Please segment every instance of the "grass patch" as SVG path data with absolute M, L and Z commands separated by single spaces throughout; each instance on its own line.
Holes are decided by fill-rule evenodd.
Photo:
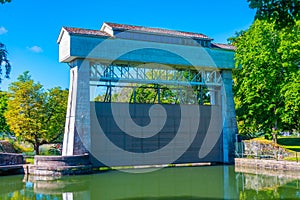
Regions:
M 34 157 L 26 157 L 25 160 L 27 164 L 34 164 Z
M 300 146 L 287 146 L 281 145 L 285 148 L 293 151 L 300 152 Z
M 251 140 L 255 141 L 259 141 L 260 143 L 269 144 L 274 144 L 272 140 L 268 140 L 263 137 L 258 137 L 260 138 L 254 138 Z
M 266 141 L 271 142 L 271 141 L 266 139 L 263 137 L 258 137 L 256 138 L 251 139 L 253 140 L 262 141 Z
M 282 160 L 288 161 L 292 161 L 296 162 L 297 161 L 298 163 L 299 159 L 298 157 L 298 159 L 295 157 L 287 157 Z
M 298 137 L 281 137 L 277 139 L 277 143 L 281 145 L 288 146 L 299 146 L 300 148 L 299 144 L 300 146 L 300 138 Z
M 293 151 L 300 152 L 300 138 L 298 137 L 281 137 L 277 139 L 277 143 L 281 145 L 285 148 Z

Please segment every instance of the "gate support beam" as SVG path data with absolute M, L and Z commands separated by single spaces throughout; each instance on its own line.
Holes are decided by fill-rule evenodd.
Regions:
M 233 95 L 232 86 L 232 74 L 231 70 L 223 70 L 221 74 L 223 82 L 222 97 L 222 105 L 223 127 L 223 151 L 224 163 L 228 163 L 230 164 L 234 163 L 234 150 L 235 136 L 238 132 L 237 125 L 235 110 Z
M 62 156 L 78 155 L 88 153 L 88 149 L 90 149 L 90 106 L 88 106 L 90 103 L 90 91 L 89 87 L 90 67 L 89 62 L 85 60 L 80 60 L 78 59 L 71 63 L 70 78 L 70 86 L 68 102 L 68 107 L 66 116 L 66 120 L 64 136 Z

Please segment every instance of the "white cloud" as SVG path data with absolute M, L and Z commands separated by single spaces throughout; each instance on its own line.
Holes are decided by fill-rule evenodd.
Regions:
M 43 50 L 41 47 L 35 45 L 35 46 L 30 47 L 26 47 L 31 51 L 36 53 L 40 53 L 44 51 Z
M 7 33 L 8 31 L 5 27 L 1 26 L 0 29 L 0 35 Z

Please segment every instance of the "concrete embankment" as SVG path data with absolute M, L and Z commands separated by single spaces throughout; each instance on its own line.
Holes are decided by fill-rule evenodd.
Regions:
M 279 161 L 275 160 L 259 159 L 238 158 L 237 158 L 235 158 L 235 171 L 238 172 L 257 174 L 258 173 L 272 176 L 273 175 L 281 175 L 293 177 L 298 176 L 296 177 L 300 178 L 300 162 L 283 161 L 279 160 Z

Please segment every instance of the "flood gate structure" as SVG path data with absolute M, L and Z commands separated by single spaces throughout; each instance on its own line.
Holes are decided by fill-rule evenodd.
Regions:
M 237 130 L 232 88 L 232 70 L 234 66 L 234 48 L 229 45 L 211 43 L 212 39 L 203 34 L 120 24 L 105 22 L 99 30 L 63 27 L 58 38 L 59 50 L 59 61 L 66 63 L 70 66 L 70 86 L 63 146 L 63 156 L 79 155 L 87 153 L 98 161 L 96 165 L 105 166 L 122 166 L 209 162 L 226 163 L 232 163 L 234 158 L 234 141 Z

